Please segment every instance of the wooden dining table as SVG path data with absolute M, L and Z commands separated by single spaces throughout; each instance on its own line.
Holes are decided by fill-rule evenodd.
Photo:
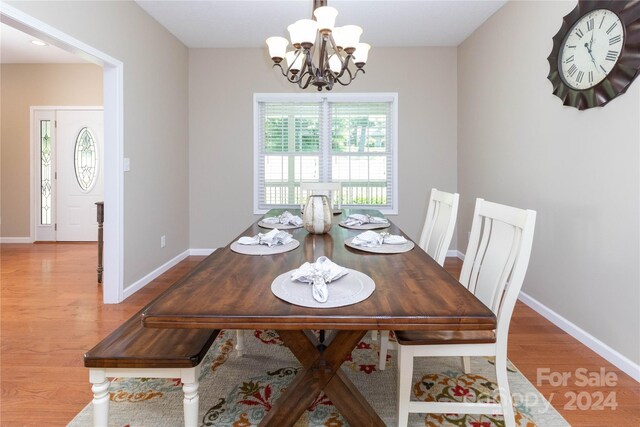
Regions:
M 261 426 L 293 426 L 322 390 L 351 426 L 385 426 L 381 419 L 340 367 L 368 330 L 494 330 L 497 319 L 489 309 L 421 249 L 417 245 L 412 251 L 396 254 L 378 254 L 365 252 L 345 246 L 345 240 L 362 232 L 337 225 L 351 213 L 367 213 L 381 217 L 380 212 L 344 209 L 342 214 L 334 216 L 332 229 L 327 234 L 310 234 L 303 228 L 288 230 L 301 244 L 293 251 L 274 255 L 254 256 L 232 252 L 229 245 L 215 251 L 159 297 L 143 312 L 143 326 L 154 328 L 267 329 L 275 330 L 303 367 L 261 422 Z M 375 281 L 375 291 L 366 299 L 356 304 L 335 308 L 309 308 L 282 301 L 271 292 L 271 284 L 277 276 L 300 267 L 303 263 L 316 261 L 321 256 L 326 256 L 338 265 L 364 273 Z M 240 235 L 251 236 L 269 231 L 258 226 L 257 221 Z M 321 343 L 313 330 L 335 331 Z M 392 223 L 385 231 L 407 236 Z M 279 215 L 283 210 L 272 210 L 266 216 Z M 290 209 L 295 215 L 300 211 Z

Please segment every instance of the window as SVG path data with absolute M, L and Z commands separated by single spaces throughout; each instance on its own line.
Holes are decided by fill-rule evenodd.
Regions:
M 51 215 L 52 195 L 52 160 L 51 156 L 52 152 L 51 141 L 51 120 L 41 120 L 40 123 L 40 195 L 41 200 L 40 203 L 41 210 L 40 215 L 40 225 L 51 225 L 52 221 Z
M 97 178 L 97 154 L 95 137 L 87 127 L 81 129 L 76 140 L 74 151 L 74 163 L 76 179 L 82 191 L 87 192 L 93 188 Z
M 254 110 L 254 160 L 255 164 L 254 197 L 255 212 L 260 214 L 273 207 L 299 207 L 302 199 L 300 192 L 300 182 L 342 182 L 341 204 L 346 207 L 373 207 L 387 213 L 397 213 L 397 94 L 341 94 L 303 95 L 256 94 Z

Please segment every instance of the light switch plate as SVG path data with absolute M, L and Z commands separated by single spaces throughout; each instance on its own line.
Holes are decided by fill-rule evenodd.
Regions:
M 123 167 L 124 171 L 126 172 L 130 171 L 130 158 L 124 158 L 124 162 Z

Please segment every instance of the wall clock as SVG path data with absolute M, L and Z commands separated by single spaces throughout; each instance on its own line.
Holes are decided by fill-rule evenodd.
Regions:
M 581 110 L 606 104 L 611 100 L 625 92 L 640 72 L 640 0 L 626 1 L 613 1 L 579 0 L 574 10 L 564 17 L 562 27 L 553 38 L 553 48 L 548 58 L 550 69 L 548 77 L 553 86 L 553 93 L 561 99 L 564 105 L 572 106 Z

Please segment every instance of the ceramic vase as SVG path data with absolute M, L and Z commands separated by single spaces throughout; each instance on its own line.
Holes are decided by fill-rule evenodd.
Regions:
M 316 234 L 321 234 L 326 233 L 331 229 L 332 223 L 332 217 L 331 205 L 327 196 L 323 195 L 311 195 L 309 197 L 303 213 L 303 223 L 305 228 L 309 233 Z

